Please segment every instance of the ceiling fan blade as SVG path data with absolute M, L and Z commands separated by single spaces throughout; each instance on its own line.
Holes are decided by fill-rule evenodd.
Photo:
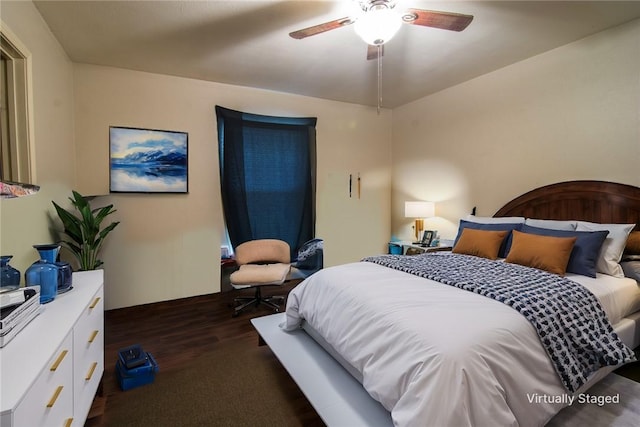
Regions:
M 290 36 L 295 39 L 301 39 L 335 29 L 352 24 L 356 21 L 348 17 L 338 19 L 299 30 L 289 33 Z
M 454 31 L 462 31 L 470 24 L 473 19 L 473 15 L 467 15 L 455 13 L 424 10 L 410 8 L 403 13 L 402 18 L 405 23 Z
M 371 60 L 378 59 L 378 55 L 383 56 L 384 54 L 384 45 L 368 45 L 367 56 L 367 60 Z

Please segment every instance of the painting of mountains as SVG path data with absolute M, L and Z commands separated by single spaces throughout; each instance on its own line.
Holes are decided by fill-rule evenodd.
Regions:
M 188 134 L 183 132 L 117 127 L 111 126 L 110 131 L 110 192 L 165 193 L 188 193 L 188 170 L 187 158 Z

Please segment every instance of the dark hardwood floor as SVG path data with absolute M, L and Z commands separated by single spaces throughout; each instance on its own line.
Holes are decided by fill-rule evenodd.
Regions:
M 251 318 L 266 315 L 272 312 L 267 306 L 257 308 L 251 307 L 237 317 L 232 317 L 233 310 L 232 306 L 233 298 L 245 294 L 238 292 L 223 292 L 214 294 L 113 310 L 105 311 L 105 368 L 102 384 L 85 425 L 87 427 L 107 427 L 108 412 L 122 401 L 114 396 L 123 392 L 119 389 L 115 374 L 115 366 L 119 349 L 135 344 L 141 344 L 144 350 L 153 354 L 162 372 L 179 369 L 212 349 L 221 342 L 232 340 L 243 340 L 250 346 L 258 346 L 258 335 L 250 322 Z M 300 405 L 300 419 L 319 419 L 291 378 L 284 374 L 281 382 L 295 394 L 299 394 L 305 404 Z M 264 295 L 285 295 L 299 282 L 293 282 L 282 287 L 271 287 L 264 291 Z M 252 291 L 242 291 L 249 295 Z

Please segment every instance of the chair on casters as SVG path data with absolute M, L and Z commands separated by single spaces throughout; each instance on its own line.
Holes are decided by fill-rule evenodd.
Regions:
M 263 297 L 261 289 L 266 286 L 282 286 L 287 279 L 291 268 L 290 261 L 290 247 L 288 243 L 275 239 L 259 239 L 246 242 L 237 246 L 235 250 L 235 259 L 239 269 L 230 275 L 231 286 L 235 289 L 246 289 L 255 288 L 255 294 L 250 297 L 238 297 L 234 299 L 236 305 L 233 315 L 235 317 L 246 308 L 252 305 L 258 306 L 262 304 L 271 308 L 276 312 L 280 312 L 280 305 L 274 302 L 278 300 L 283 301 L 285 297 L 279 296 Z

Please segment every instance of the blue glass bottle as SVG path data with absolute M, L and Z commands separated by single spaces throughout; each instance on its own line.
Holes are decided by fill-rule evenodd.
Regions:
M 57 292 L 59 294 L 66 292 L 72 289 L 72 270 L 71 266 L 68 262 L 60 261 L 55 263 L 59 270 Z
M 20 278 L 21 274 L 18 270 L 8 264 L 13 255 L 2 255 L 0 258 L 0 288 L 5 289 L 17 289 L 20 284 Z
M 26 286 L 31 286 L 40 285 L 40 303 L 45 304 L 54 300 L 57 294 L 57 290 L 59 278 L 59 270 L 55 263 L 60 247 L 58 244 L 48 244 L 44 245 L 33 245 L 40 255 L 40 259 L 32 264 L 25 273 Z

